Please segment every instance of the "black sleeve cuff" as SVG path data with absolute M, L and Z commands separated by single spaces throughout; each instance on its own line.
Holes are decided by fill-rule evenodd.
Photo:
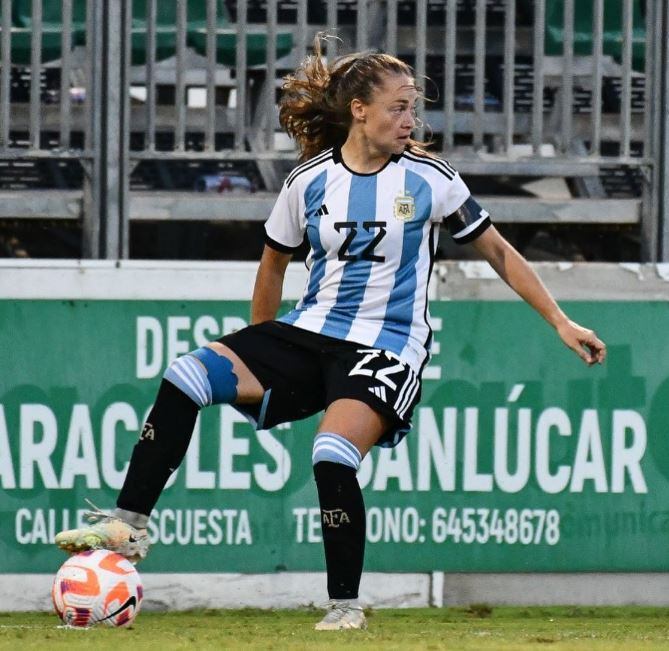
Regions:
M 477 228 L 472 231 L 465 236 L 460 238 L 452 238 L 456 244 L 461 245 L 469 243 L 473 241 L 479 237 L 485 230 L 492 225 L 491 219 L 488 217 L 477 226 Z
M 490 217 L 486 210 L 481 207 L 471 195 L 470 195 L 461 206 L 447 217 L 447 223 L 452 239 L 459 244 L 465 244 L 471 242 L 480 236 L 491 224 Z
M 284 253 L 294 253 L 301 246 L 292 247 L 282 244 L 273 239 L 265 232 L 265 244 L 271 248 L 279 252 Z

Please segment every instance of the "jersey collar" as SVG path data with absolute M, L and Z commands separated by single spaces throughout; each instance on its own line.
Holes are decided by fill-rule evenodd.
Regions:
M 402 154 L 392 154 L 380 169 L 374 172 L 366 173 L 361 173 L 351 170 L 345 163 L 341 154 L 341 146 L 337 145 L 333 147 L 333 159 L 336 164 L 340 164 L 350 173 L 356 176 L 373 176 L 383 171 L 391 162 L 396 163 L 402 158 Z

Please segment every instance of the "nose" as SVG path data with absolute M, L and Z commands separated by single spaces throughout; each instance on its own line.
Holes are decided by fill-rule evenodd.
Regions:
M 403 126 L 413 129 L 416 124 L 416 117 L 414 112 L 411 108 L 404 113 Z

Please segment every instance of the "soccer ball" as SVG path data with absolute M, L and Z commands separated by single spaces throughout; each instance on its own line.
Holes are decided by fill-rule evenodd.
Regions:
M 143 590 L 140 577 L 133 564 L 119 554 L 106 550 L 91 550 L 70 557 L 61 567 L 55 577 L 52 589 L 52 598 L 55 611 L 65 624 L 76 627 L 87 627 L 99 624 L 116 627 L 127 626 L 133 622 L 139 611 L 143 595 Z

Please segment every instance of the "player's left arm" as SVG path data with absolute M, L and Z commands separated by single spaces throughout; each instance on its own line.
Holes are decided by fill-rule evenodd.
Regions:
M 595 332 L 581 326 L 568 318 L 559 306 L 534 270 L 520 253 L 491 225 L 481 235 L 471 242 L 471 246 L 488 262 L 502 279 L 549 323 L 553 326 L 564 343 L 575 352 L 588 364 L 603 363 L 606 356 L 606 345 L 596 336 Z

